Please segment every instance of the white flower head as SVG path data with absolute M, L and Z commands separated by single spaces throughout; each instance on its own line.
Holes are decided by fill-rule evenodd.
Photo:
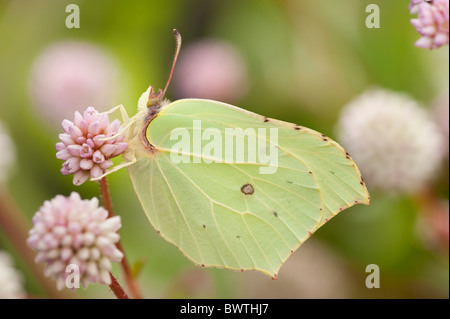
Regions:
M 11 170 L 11 168 L 16 158 L 15 153 L 15 148 L 12 140 L 0 121 L 0 148 L 1 152 L 0 159 L 0 183 L 7 179 Z
M 406 95 L 380 89 L 374 89 L 364 93 L 351 102 L 343 109 L 339 123 L 339 132 L 340 140 L 359 166 L 369 188 L 376 188 L 390 192 L 416 192 L 432 179 L 440 165 L 443 154 L 442 150 L 443 140 L 438 128 L 429 115 L 416 101 Z
M 11 256 L 5 252 L 0 251 L 0 299 L 20 299 L 26 296 L 23 286 L 23 278 L 21 273 L 13 267 L 12 260 Z

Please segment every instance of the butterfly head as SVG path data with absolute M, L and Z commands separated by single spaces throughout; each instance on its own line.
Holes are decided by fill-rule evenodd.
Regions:
M 146 104 L 147 108 L 150 108 L 157 105 L 161 102 L 165 95 L 165 91 L 162 91 L 160 88 L 156 93 L 152 84 L 149 88 L 148 99 Z
M 164 94 L 164 93 L 160 88 L 159 90 L 155 92 L 154 86 L 150 85 L 146 91 L 140 96 L 138 103 L 138 110 L 140 111 L 145 110 L 149 110 L 156 107 L 163 105 L 166 100 Z

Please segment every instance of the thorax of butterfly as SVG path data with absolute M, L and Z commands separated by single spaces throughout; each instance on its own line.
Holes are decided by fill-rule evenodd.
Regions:
M 166 107 L 170 104 L 169 100 L 164 98 L 154 99 L 151 98 L 153 87 L 152 85 L 140 96 L 138 103 L 138 113 L 130 119 L 129 127 L 126 132 L 126 141 L 128 142 L 129 146 L 123 156 L 126 161 L 130 161 L 134 158 L 138 159 L 144 157 L 148 157 L 155 153 L 158 150 L 149 142 L 146 134 L 148 127 L 153 119 Z

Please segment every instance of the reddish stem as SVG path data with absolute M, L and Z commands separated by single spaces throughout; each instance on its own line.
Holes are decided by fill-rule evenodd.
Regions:
M 122 269 L 124 274 L 125 280 L 134 298 L 139 299 L 143 299 L 138 286 L 132 274 L 131 269 L 128 263 L 122 246 L 120 240 L 115 246 L 122 252 L 124 256 L 121 262 Z M 108 185 L 106 178 L 102 178 L 99 183 L 102 196 L 103 204 L 104 208 L 108 211 L 108 217 L 113 217 L 114 215 L 112 206 L 112 202 Z
M 111 284 L 109 286 L 112 291 L 118 299 L 129 299 L 128 295 L 126 293 L 119 283 L 110 271 Z
M 420 211 L 429 224 L 440 244 L 447 254 L 448 256 L 449 250 L 449 227 L 448 206 L 444 205 L 442 201 L 434 189 L 430 186 L 421 193 L 416 197 L 416 201 L 420 207 Z

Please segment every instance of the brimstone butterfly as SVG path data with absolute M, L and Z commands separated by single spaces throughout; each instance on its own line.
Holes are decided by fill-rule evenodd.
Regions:
M 293 252 L 320 227 L 339 212 L 358 203 L 369 204 L 369 195 L 358 168 L 349 155 L 341 146 L 323 134 L 301 126 L 265 117 L 225 103 L 202 99 L 183 99 L 171 103 L 163 99 L 181 46 L 181 37 L 175 29 L 177 48 L 169 79 L 164 90 L 155 93 L 152 86 L 139 98 L 137 115 L 129 120 L 122 106 L 122 115 L 127 123 L 123 131 L 130 148 L 124 153 L 125 161 L 109 172 L 128 166 L 130 175 L 135 191 L 150 222 L 161 236 L 176 246 L 193 262 L 204 267 L 219 267 L 237 270 L 255 269 L 276 278 L 280 267 Z

